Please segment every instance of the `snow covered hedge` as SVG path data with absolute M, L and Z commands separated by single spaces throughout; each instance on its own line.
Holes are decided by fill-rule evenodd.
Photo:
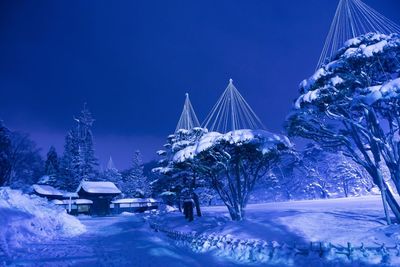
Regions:
M 79 220 L 72 216 L 67 214 L 65 210 L 55 205 L 40 197 L 23 194 L 21 191 L 15 190 L 5 187 L 0 187 L 0 249 L 9 255 L 13 249 L 22 247 L 27 244 L 33 242 L 39 242 L 46 241 L 58 237 L 73 237 L 86 231 L 85 227 Z

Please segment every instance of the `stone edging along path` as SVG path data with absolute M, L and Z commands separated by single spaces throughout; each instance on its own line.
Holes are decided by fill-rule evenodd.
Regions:
M 239 262 L 256 263 L 278 263 L 290 265 L 298 261 L 304 261 L 315 260 L 324 262 L 335 261 L 346 263 L 359 262 L 373 264 L 381 264 L 390 266 L 395 260 L 396 264 L 400 264 L 400 243 L 392 247 L 388 247 L 383 244 L 379 246 L 354 246 L 350 243 L 344 246 L 321 242 L 311 242 L 307 245 L 297 246 L 296 244 L 290 245 L 273 241 L 269 242 L 261 240 L 250 240 L 238 239 L 223 235 L 209 235 L 193 233 L 186 233 L 172 230 L 153 222 L 149 222 L 150 226 L 154 231 L 163 233 L 174 241 L 177 245 L 187 247 L 196 252 L 212 252 L 220 256 L 225 256 Z

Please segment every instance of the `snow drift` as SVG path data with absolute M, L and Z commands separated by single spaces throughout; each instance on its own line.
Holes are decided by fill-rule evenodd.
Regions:
M 64 209 L 60 208 L 44 199 L 36 196 L 31 196 L 24 194 L 20 191 L 7 188 L 0 188 L 0 247 L 5 253 L 9 255 L 11 250 L 22 247 L 28 243 L 48 241 L 57 237 L 70 237 L 78 235 L 85 232 L 86 228 L 79 220 L 72 216 L 67 214 Z

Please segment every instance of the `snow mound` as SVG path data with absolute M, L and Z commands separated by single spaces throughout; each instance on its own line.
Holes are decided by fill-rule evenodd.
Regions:
M 79 235 L 86 231 L 85 227 L 79 220 L 72 216 L 67 214 L 65 210 L 46 200 L 37 196 L 31 196 L 24 194 L 20 191 L 5 187 L 0 189 L 0 250 L 3 249 L 8 255 L 11 249 L 23 247 L 27 243 L 48 241 L 57 237 L 71 237 Z

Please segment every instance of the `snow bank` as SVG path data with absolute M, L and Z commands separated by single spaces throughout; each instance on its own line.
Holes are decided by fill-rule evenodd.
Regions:
M 85 232 L 86 228 L 79 220 L 74 217 L 67 214 L 64 209 L 60 208 L 44 199 L 36 196 L 31 196 L 24 194 L 17 190 L 13 190 L 9 188 L 0 188 L 0 246 L 8 255 L 11 250 L 22 247 L 28 243 L 48 241 L 57 237 L 72 237 Z

